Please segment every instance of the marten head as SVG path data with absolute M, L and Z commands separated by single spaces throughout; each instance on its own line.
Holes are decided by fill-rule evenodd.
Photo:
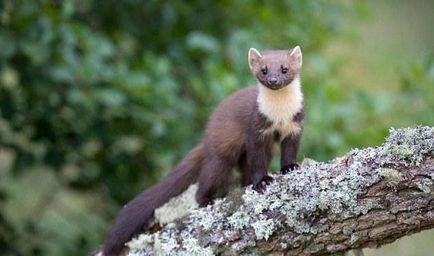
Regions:
M 250 69 L 253 74 L 261 84 L 273 90 L 278 90 L 288 85 L 299 75 L 302 64 L 302 55 L 300 47 L 296 46 L 295 48 L 288 50 L 268 51 L 260 52 L 254 48 L 250 48 L 248 56 Z

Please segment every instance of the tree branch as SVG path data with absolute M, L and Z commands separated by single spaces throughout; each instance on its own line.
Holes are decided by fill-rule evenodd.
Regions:
M 275 175 L 275 182 L 269 185 L 264 194 L 259 194 L 249 188 L 230 195 L 207 207 L 194 210 L 184 217 L 174 222 L 162 226 L 159 230 L 142 234 L 128 243 L 131 255 L 215 255 L 219 254 L 226 255 L 268 254 L 277 255 L 324 255 L 343 252 L 366 247 L 375 247 L 392 242 L 403 236 L 434 227 L 434 128 L 426 127 L 418 127 L 404 129 L 392 130 L 386 141 L 379 147 L 353 150 L 344 156 L 325 163 L 305 160 L 299 169 L 285 175 Z

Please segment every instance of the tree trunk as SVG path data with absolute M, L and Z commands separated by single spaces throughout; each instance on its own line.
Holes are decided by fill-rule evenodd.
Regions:
M 392 242 L 401 237 L 434 227 L 434 127 L 418 127 L 394 130 L 380 147 L 353 150 L 344 156 L 325 163 L 305 160 L 299 169 L 285 175 L 274 175 L 275 180 L 262 195 L 249 188 L 233 193 L 209 206 L 191 211 L 187 216 L 165 225 L 155 231 L 142 234 L 128 243 L 131 255 L 271 255 L 325 255 L 345 252 L 349 250 L 370 247 L 375 247 Z

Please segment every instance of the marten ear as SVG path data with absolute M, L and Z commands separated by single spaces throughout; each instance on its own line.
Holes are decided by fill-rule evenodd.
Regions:
M 248 54 L 249 67 L 254 75 L 258 72 L 260 64 L 260 60 L 261 60 L 263 56 L 261 54 L 258 50 L 254 48 L 250 48 Z
M 290 60 L 291 66 L 298 70 L 301 68 L 302 64 L 302 54 L 300 46 L 296 46 L 296 47 L 292 49 L 289 55 Z

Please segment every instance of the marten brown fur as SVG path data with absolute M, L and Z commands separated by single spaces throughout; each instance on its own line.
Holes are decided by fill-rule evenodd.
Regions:
M 225 99 L 216 109 L 209 120 L 202 140 L 171 172 L 158 183 L 140 194 L 123 208 L 107 236 L 103 246 L 103 255 L 117 255 L 122 249 L 125 243 L 151 219 L 156 209 L 184 191 L 192 184 L 198 182 L 199 187 L 195 198 L 201 207 L 214 200 L 227 185 L 232 169 L 238 167 L 242 175 L 242 185 L 246 186 L 252 184 L 255 190 L 262 192 L 273 179 L 266 173 L 274 153 L 273 147 L 275 142 L 280 142 L 281 152 L 281 172 L 285 173 L 297 167 L 296 159 L 303 127 L 304 113 L 304 104 L 300 81 L 300 72 L 302 64 L 302 54 L 299 46 L 289 50 L 260 52 L 253 48 L 249 50 L 249 65 L 252 72 L 259 82 L 257 86 L 244 88 Z

